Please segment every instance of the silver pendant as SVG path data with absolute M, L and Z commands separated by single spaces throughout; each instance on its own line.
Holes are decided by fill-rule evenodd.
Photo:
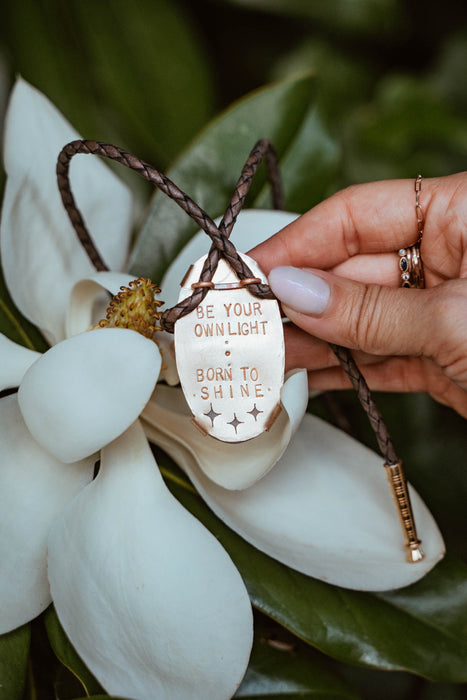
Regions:
M 192 412 L 195 425 L 205 434 L 226 442 L 242 442 L 256 437 L 271 427 L 280 411 L 280 394 L 284 379 L 284 361 L 285 357 L 283 327 L 277 300 L 258 299 L 249 292 L 248 285 L 241 282 L 225 260 L 221 259 L 212 280 L 213 286 L 196 309 L 176 322 L 174 334 L 175 350 L 178 372 L 185 397 Z M 206 256 L 204 256 L 191 267 L 182 283 L 179 301 L 191 295 L 200 275 Z M 241 255 L 255 276 L 265 283 L 266 278 L 255 261 L 247 256 Z

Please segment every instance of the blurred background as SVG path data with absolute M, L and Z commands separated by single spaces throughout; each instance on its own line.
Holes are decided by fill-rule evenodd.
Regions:
M 126 148 L 163 170 L 168 168 L 212 117 L 249 91 L 281 78 L 309 70 L 317 74 L 317 107 L 323 135 L 333 146 L 333 168 L 327 172 L 320 196 L 324 196 L 348 184 L 383 178 L 443 175 L 465 169 L 467 160 L 467 3 L 461 0 L 191 0 L 5 0 L 2 6 L 0 28 L 0 116 L 3 120 L 8 92 L 18 73 L 47 95 L 85 138 L 109 141 Z M 465 470 L 467 440 L 464 420 L 423 396 L 397 397 L 380 395 L 378 400 L 398 446 L 404 454 L 408 475 L 437 517 L 451 553 L 467 560 L 467 481 Z M 339 670 L 368 700 L 390 698 L 458 700 L 467 696 L 465 686 L 431 684 L 407 675 L 355 669 L 339 663 Z M 337 404 L 354 434 L 373 445 L 372 437 L 351 393 L 339 392 L 329 400 L 315 399 L 311 409 L 329 418 Z M 124 173 L 142 206 L 150 191 L 131 174 Z M 314 205 L 302 197 L 301 210 Z
M 317 73 L 320 88 L 319 105 L 325 122 L 342 149 L 337 185 L 383 177 L 443 174 L 464 168 L 467 145 L 466 105 L 467 5 L 461 0 L 333 0 L 88 0 L 5 0 L 0 25 L 0 72 L 2 104 L 17 73 L 46 93 L 85 136 L 113 140 L 165 169 L 210 117 L 246 92 L 278 78 L 309 69 Z

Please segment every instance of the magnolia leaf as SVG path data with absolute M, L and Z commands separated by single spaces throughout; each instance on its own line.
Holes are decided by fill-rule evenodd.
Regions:
M 250 94 L 232 106 L 207 126 L 195 142 L 179 159 L 173 168 L 166 174 L 213 218 L 223 214 L 232 195 L 243 166 L 251 150 L 259 138 L 267 138 L 272 141 L 281 160 L 294 147 L 295 139 L 299 137 L 315 94 L 315 82 L 313 77 L 308 75 L 271 85 Z M 130 269 L 138 274 L 147 276 L 154 280 L 160 280 L 169 263 L 199 227 L 186 213 L 164 194 L 156 193 L 151 210 L 139 236 L 130 261 Z M 267 178 L 263 166 L 255 177 L 248 202 L 253 202 Z M 210 240 L 206 235 L 206 251 L 210 249 Z M 308 166 L 313 169 L 312 155 Z
M 466 87 L 462 79 L 463 73 L 463 69 L 467 60 L 467 34 L 464 28 L 461 27 L 461 31 L 450 36 L 444 44 L 442 48 L 438 61 L 433 67 L 432 73 L 429 78 L 431 84 L 436 88 L 437 92 L 449 100 L 454 105 L 465 111 L 467 107 L 467 92 Z
M 284 184 L 286 204 L 286 210 L 293 212 L 304 212 L 325 198 L 332 180 L 337 173 L 340 155 L 339 149 L 327 130 L 320 115 L 320 110 L 315 106 L 310 108 L 304 118 L 300 129 L 280 163 L 281 176 Z M 266 186 L 253 204 L 255 208 L 265 208 L 269 206 L 270 194 L 270 187 Z
M 356 700 L 359 696 L 351 687 L 332 671 L 326 667 L 330 664 L 322 655 L 308 647 L 281 627 L 260 615 L 255 616 L 255 639 L 250 659 L 250 663 L 244 679 L 235 696 L 244 700 L 251 700 L 261 698 L 290 700 L 312 698 L 316 700 L 336 700 L 341 699 Z
M 211 70 L 201 42 L 195 34 L 188 11 L 171 0 L 140 0 L 136 4 L 121 0 L 115 0 L 96 3 L 92 0 L 79 0 L 74 2 L 74 12 L 84 34 L 84 43 L 91 65 L 100 67 L 98 71 L 94 71 L 100 99 L 104 99 L 118 114 L 124 128 L 129 128 L 134 134 L 135 143 L 147 151 L 148 147 L 156 154 L 161 168 L 176 155 L 205 123 L 211 113 L 213 102 Z
M 318 99 L 321 115 L 328 127 L 332 124 L 335 133 L 345 142 L 342 138 L 345 125 L 352 110 L 360 105 L 365 97 L 370 98 L 376 75 L 377 67 L 356 58 L 354 54 L 344 50 L 331 40 L 327 40 L 320 36 L 309 35 L 300 43 L 296 43 L 290 51 L 280 54 L 272 66 L 270 75 L 272 79 L 281 79 L 307 71 L 315 71 L 319 85 L 319 94 Z
M 467 565 L 449 556 L 418 583 L 398 591 L 377 594 L 348 590 L 333 586 L 294 571 L 256 550 L 229 529 L 214 516 L 181 475 L 171 466 L 164 469 L 169 486 L 180 502 L 186 507 L 217 536 L 234 561 L 248 588 L 253 605 L 301 638 L 330 656 L 349 663 L 387 670 L 404 670 L 424 676 L 434 681 L 467 682 L 467 670 L 465 663 L 467 652 Z M 158 453 L 158 464 L 167 465 L 171 462 Z
M 50 680 L 50 684 L 53 688 L 54 696 L 55 700 L 73 700 L 77 697 L 82 695 L 84 691 L 81 681 L 76 677 L 72 671 L 60 663 L 58 659 L 54 658 L 53 657 L 52 662 L 55 666 L 54 672 Z
M 357 110 L 350 114 L 347 123 L 345 177 L 348 182 L 364 182 L 375 179 L 413 177 L 413 173 L 422 172 L 425 177 L 438 176 L 463 170 L 467 153 L 467 129 L 463 112 L 454 110 L 451 103 L 427 82 L 411 76 L 392 74 L 380 81 L 373 101 L 363 110 Z
M 117 142 L 145 154 L 148 159 L 157 159 L 164 167 L 197 131 L 211 114 L 213 101 L 211 69 L 205 55 L 203 44 L 194 31 L 189 15 L 170 0 L 141 0 L 136 4 L 118 0 L 95 2 L 91 0 L 68 0 L 65 13 L 59 12 L 56 3 L 38 3 L 34 0 L 24 0 L 21 8 L 13 3 L 3 10 L 1 31 L 6 51 L 15 59 L 14 68 L 45 93 L 72 121 L 85 137 Z
M 48 346 L 45 340 L 36 327 L 23 317 L 14 304 L 6 287 L 2 273 L 0 269 L 0 333 L 2 333 L 12 340 L 32 350 L 41 351 L 45 351 Z
M 7 634 L 0 636 L 0 700 L 21 700 L 23 697 L 24 686 L 25 682 L 30 638 L 30 625 L 25 625 Z
M 65 23 L 55 4 L 39 3 L 34 0 L 24 0 L 21 8 L 13 3 L 4 7 L 1 26 L 3 45 L 10 55 L 14 57 L 14 70 L 25 77 L 51 99 L 63 113 L 69 116 L 81 132 L 95 134 L 97 105 L 92 98 L 91 78 L 92 72 L 83 70 L 85 61 L 82 51 L 72 50 L 71 38 L 75 39 L 77 27 L 73 21 Z M 71 2 L 66 5 L 69 13 L 73 3 Z
M 54 607 L 50 606 L 44 615 L 44 619 L 47 633 L 50 643 L 55 654 L 61 663 L 78 679 L 87 695 L 94 693 L 100 693 L 103 689 L 81 659 L 70 642 L 59 621 Z

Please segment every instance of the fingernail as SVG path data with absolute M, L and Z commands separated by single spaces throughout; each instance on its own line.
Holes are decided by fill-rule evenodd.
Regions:
M 328 304 L 330 293 L 330 287 L 323 279 L 310 271 L 288 266 L 273 268 L 269 275 L 269 283 L 274 294 L 286 305 L 299 312 L 311 314 L 320 314 L 324 312 Z

